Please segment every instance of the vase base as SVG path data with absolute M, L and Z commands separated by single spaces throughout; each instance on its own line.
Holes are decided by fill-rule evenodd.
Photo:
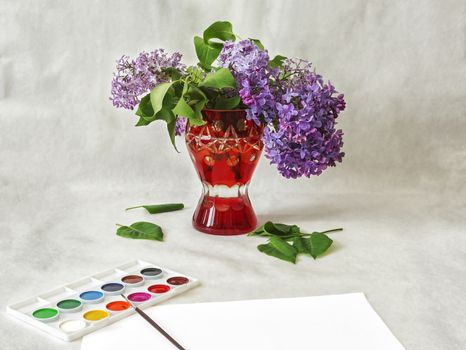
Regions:
M 206 234 L 220 236 L 234 236 L 245 235 L 252 231 L 254 229 L 243 232 L 232 231 L 228 231 L 215 229 L 210 229 L 210 228 L 195 226 L 193 223 L 194 228 L 198 231 Z
M 222 235 L 227 236 L 247 234 L 255 229 L 257 224 L 257 220 L 248 197 L 244 196 L 232 198 L 228 198 L 205 196 L 201 200 L 193 216 L 193 225 L 195 229 L 204 233 L 215 235 Z

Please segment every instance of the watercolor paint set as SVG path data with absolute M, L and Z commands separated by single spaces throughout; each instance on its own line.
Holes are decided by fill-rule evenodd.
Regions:
M 7 313 L 39 329 L 66 341 L 72 341 L 114 322 L 122 319 L 136 312 L 131 304 L 141 309 L 154 305 L 199 285 L 199 281 L 192 277 L 140 260 L 136 260 L 90 276 L 83 278 L 11 305 L 7 306 Z M 122 294 L 132 303 L 125 301 Z

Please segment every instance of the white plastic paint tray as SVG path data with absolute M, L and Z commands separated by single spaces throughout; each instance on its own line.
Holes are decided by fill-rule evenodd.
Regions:
M 109 306 L 111 302 L 123 302 L 122 293 L 141 309 L 152 306 L 199 285 L 199 281 L 194 278 L 142 260 L 135 260 L 110 269 L 75 281 L 19 302 L 7 306 L 7 313 L 49 334 L 57 337 L 65 341 L 72 341 L 103 327 L 131 315 L 135 312 L 133 308 L 121 303 L 115 303 Z M 76 300 L 81 303 L 81 307 L 66 309 L 58 306 L 66 306 L 72 302 L 62 302 L 65 300 Z M 125 276 L 137 276 L 142 277 L 142 281 L 131 283 L 131 278 L 124 279 Z M 112 305 L 128 307 L 119 311 L 113 309 Z M 99 296 L 101 292 L 103 297 L 86 300 L 86 296 Z M 43 317 L 55 312 L 49 310 L 56 310 L 56 316 L 48 317 Z M 142 297 L 143 301 L 137 303 L 138 297 Z M 118 284 L 123 285 L 123 289 L 118 289 Z M 146 274 L 141 273 L 144 269 L 148 269 Z M 102 287 L 110 283 L 109 288 Z M 123 280 L 130 281 L 124 284 Z M 37 311 L 46 309 L 49 311 Z

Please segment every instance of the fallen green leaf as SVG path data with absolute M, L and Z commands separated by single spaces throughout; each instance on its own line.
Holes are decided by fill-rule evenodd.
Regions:
M 297 251 L 294 247 L 284 240 L 280 238 L 276 237 L 270 237 L 270 238 L 267 244 L 263 244 L 258 246 L 258 250 L 268 255 L 287 261 L 294 263 L 296 262 Z
M 152 240 L 163 241 L 163 232 L 160 226 L 153 223 L 145 222 L 136 222 L 129 226 L 126 226 L 118 224 L 116 226 L 120 226 L 117 230 L 116 234 L 122 237 L 134 239 L 145 239 Z
M 308 239 L 310 243 L 311 251 L 310 250 L 310 255 L 315 259 L 320 255 L 324 253 L 332 244 L 333 240 L 323 233 L 317 232 L 313 232 Z
M 268 243 L 257 246 L 259 250 L 264 253 L 281 259 L 295 263 L 298 254 L 305 254 L 311 256 L 315 259 L 319 256 L 326 252 L 334 241 L 325 234 L 343 230 L 342 228 L 338 228 L 320 232 L 307 233 L 301 232 L 300 228 L 296 225 L 290 225 L 268 221 L 263 225 L 259 227 L 254 231 L 248 234 L 248 236 L 256 236 L 269 238 Z
M 293 238 L 293 247 L 301 254 L 306 254 L 311 255 L 311 249 L 312 251 L 310 240 L 311 239 L 300 236 L 297 236 Z
M 127 208 L 124 210 L 130 210 L 139 208 L 143 208 L 147 210 L 150 214 L 155 214 L 174 211 L 180 210 L 184 208 L 184 204 L 182 203 L 169 203 L 165 204 L 145 205 L 136 206 Z
M 250 236 L 278 236 L 282 238 L 292 238 L 296 235 L 301 231 L 297 225 L 288 225 L 279 223 L 275 223 L 268 221 L 263 225 L 258 228 L 254 231 L 248 234 Z

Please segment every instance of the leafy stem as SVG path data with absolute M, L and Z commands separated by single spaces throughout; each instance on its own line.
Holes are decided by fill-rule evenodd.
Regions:
M 305 233 L 296 225 L 290 225 L 268 221 L 265 224 L 249 234 L 249 236 L 259 236 L 268 238 L 268 242 L 258 246 L 258 250 L 266 254 L 289 262 L 296 263 L 297 255 L 302 254 L 309 255 L 315 259 L 319 256 L 326 252 L 334 241 L 325 234 L 344 230 L 341 227 L 320 232 Z
M 342 231 L 343 231 L 343 228 L 335 228 L 337 229 L 333 229 L 320 232 L 320 233 L 324 234 L 333 232 Z

